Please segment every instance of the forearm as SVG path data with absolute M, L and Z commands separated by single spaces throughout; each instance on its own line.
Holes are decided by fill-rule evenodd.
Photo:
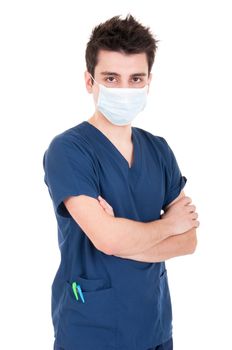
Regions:
M 167 237 L 172 234 L 173 225 L 168 218 L 164 218 L 148 222 L 142 222 L 120 217 L 116 217 L 108 214 L 98 203 L 95 198 L 84 195 L 66 197 L 64 203 L 73 218 L 97 249 L 109 255 L 120 254 L 126 254 L 130 255 L 139 253 L 150 248 Z
M 158 243 L 164 240 L 171 235 L 171 225 L 169 224 L 169 220 L 161 219 L 156 220 L 145 223 L 123 218 L 115 217 L 111 218 L 107 225 L 106 236 L 109 243 L 111 247 L 110 252 L 114 255 L 118 254 L 129 255 L 139 254 L 150 249 Z
M 140 253 L 136 254 L 117 254 L 116 256 L 133 260 L 144 262 L 160 262 L 174 257 L 181 256 L 193 253 L 195 251 L 197 243 L 196 228 L 194 228 L 180 235 L 171 236 L 160 242 L 154 246 Z

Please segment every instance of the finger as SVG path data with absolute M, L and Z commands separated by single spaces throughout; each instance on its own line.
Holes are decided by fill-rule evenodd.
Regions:
M 114 212 L 113 212 L 112 208 L 108 208 L 108 206 L 107 206 L 103 208 L 107 214 L 112 215 L 110 216 L 114 216 Z
M 97 199 L 99 199 L 99 203 L 102 207 L 106 209 L 107 205 L 106 207 L 106 203 L 103 199 L 99 198 Z
M 105 206 L 111 209 L 112 209 L 112 208 L 108 202 L 100 196 L 99 195 L 100 199 L 101 204 L 102 203 L 104 203 Z
M 100 205 L 103 209 L 103 210 L 109 214 L 111 213 L 111 211 L 105 203 L 101 202 L 99 203 Z
M 199 227 L 200 226 L 200 222 L 196 220 L 193 221 L 195 221 L 194 226 L 195 227 Z
M 114 216 L 114 212 L 112 206 L 108 205 L 110 204 L 106 202 L 108 201 L 104 200 L 100 195 L 98 196 L 99 202 L 100 204 L 105 211 L 110 215 Z
M 100 204 L 104 209 L 107 209 L 108 208 L 105 202 L 104 201 L 100 201 L 99 205 Z
M 103 207 L 101 208 L 107 209 L 107 207 L 104 202 L 102 202 L 98 203 Z
M 174 204 L 178 205 L 177 204 L 182 206 L 182 205 L 186 206 L 190 206 L 189 205 L 192 201 L 193 200 L 189 197 L 187 196 L 183 196 L 185 197 L 182 197 L 177 201 L 173 204 L 176 205 Z
M 186 196 L 184 197 L 183 197 L 179 200 L 183 200 L 183 201 L 185 204 L 186 205 L 190 204 L 192 201 L 192 199 L 190 197 Z
M 108 203 L 100 196 L 98 196 L 99 202 L 102 204 L 106 205 Z
M 194 205 L 188 205 L 187 207 L 190 213 L 195 211 L 196 210 L 196 206 Z
M 193 220 L 196 220 L 198 217 L 198 213 L 193 212 L 191 216 Z
M 102 202 L 107 203 L 105 199 L 100 196 L 98 196 L 99 200 Z
M 106 202 L 107 207 L 110 209 L 112 209 L 112 205 L 111 207 L 110 204 Z

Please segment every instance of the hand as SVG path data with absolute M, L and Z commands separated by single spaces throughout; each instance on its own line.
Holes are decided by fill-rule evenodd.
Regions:
M 161 219 L 167 220 L 171 226 L 172 227 L 173 235 L 180 234 L 181 234 L 195 227 L 195 228 L 199 227 L 200 223 L 197 219 L 199 214 L 195 212 L 196 208 L 196 206 L 192 204 L 190 205 L 191 201 L 192 201 L 190 197 L 184 196 L 169 207 L 165 213 L 161 215 Z
M 106 200 L 105 200 L 100 196 L 98 196 L 99 203 L 105 211 L 108 214 L 114 217 L 115 216 L 113 210 L 113 208 L 108 204 Z

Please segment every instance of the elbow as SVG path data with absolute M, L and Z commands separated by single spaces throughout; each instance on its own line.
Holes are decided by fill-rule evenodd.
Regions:
M 120 241 L 119 241 L 117 233 L 118 227 L 115 223 L 115 218 L 108 215 L 106 215 L 102 217 L 101 224 L 94 226 L 88 236 L 91 238 L 92 242 L 96 248 L 97 249 L 107 255 L 115 255 L 120 251 L 121 245 Z
M 95 246 L 101 251 L 105 254 L 110 255 L 115 255 L 118 253 L 119 249 L 119 244 L 116 232 L 114 235 L 114 228 L 113 221 L 111 222 L 107 223 L 106 227 L 102 227 L 100 232 L 98 233 L 100 234 L 95 235 Z
M 102 252 L 107 255 L 114 255 L 114 251 L 113 251 L 112 247 L 111 247 L 107 245 L 103 245 L 97 246 L 95 245 L 96 248 Z
M 109 255 L 114 255 L 114 252 L 111 246 L 105 244 L 103 245 L 99 248 L 98 249 L 102 251 L 104 254 Z
M 105 254 L 110 255 L 115 255 L 119 254 L 119 248 L 117 242 L 118 244 L 117 240 L 113 239 L 109 237 L 108 241 L 106 243 L 106 240 L 102 246 L 102 250 Z
M 107 255 L 113 255 L 115 254 L 115 250 L 113 246 L 112 242 L 107 241 L 107 243 L 105 239 L 104 240 L 100 239 L 95 239 L 95 241 L 93 243 L 96 248 L 100 251 Z

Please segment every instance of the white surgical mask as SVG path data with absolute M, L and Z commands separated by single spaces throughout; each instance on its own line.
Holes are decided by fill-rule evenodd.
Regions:
M 99 85 L 99 93 L 97 103 L 97 109 L 113 124 L 121 126 L 130 124 L 133 119 L 145 108 L 147 101 L 148 85 L 142 88 L 108 88 L 101 84 L 97 83 L 95 79 L 91 76 L 95 82 Z

